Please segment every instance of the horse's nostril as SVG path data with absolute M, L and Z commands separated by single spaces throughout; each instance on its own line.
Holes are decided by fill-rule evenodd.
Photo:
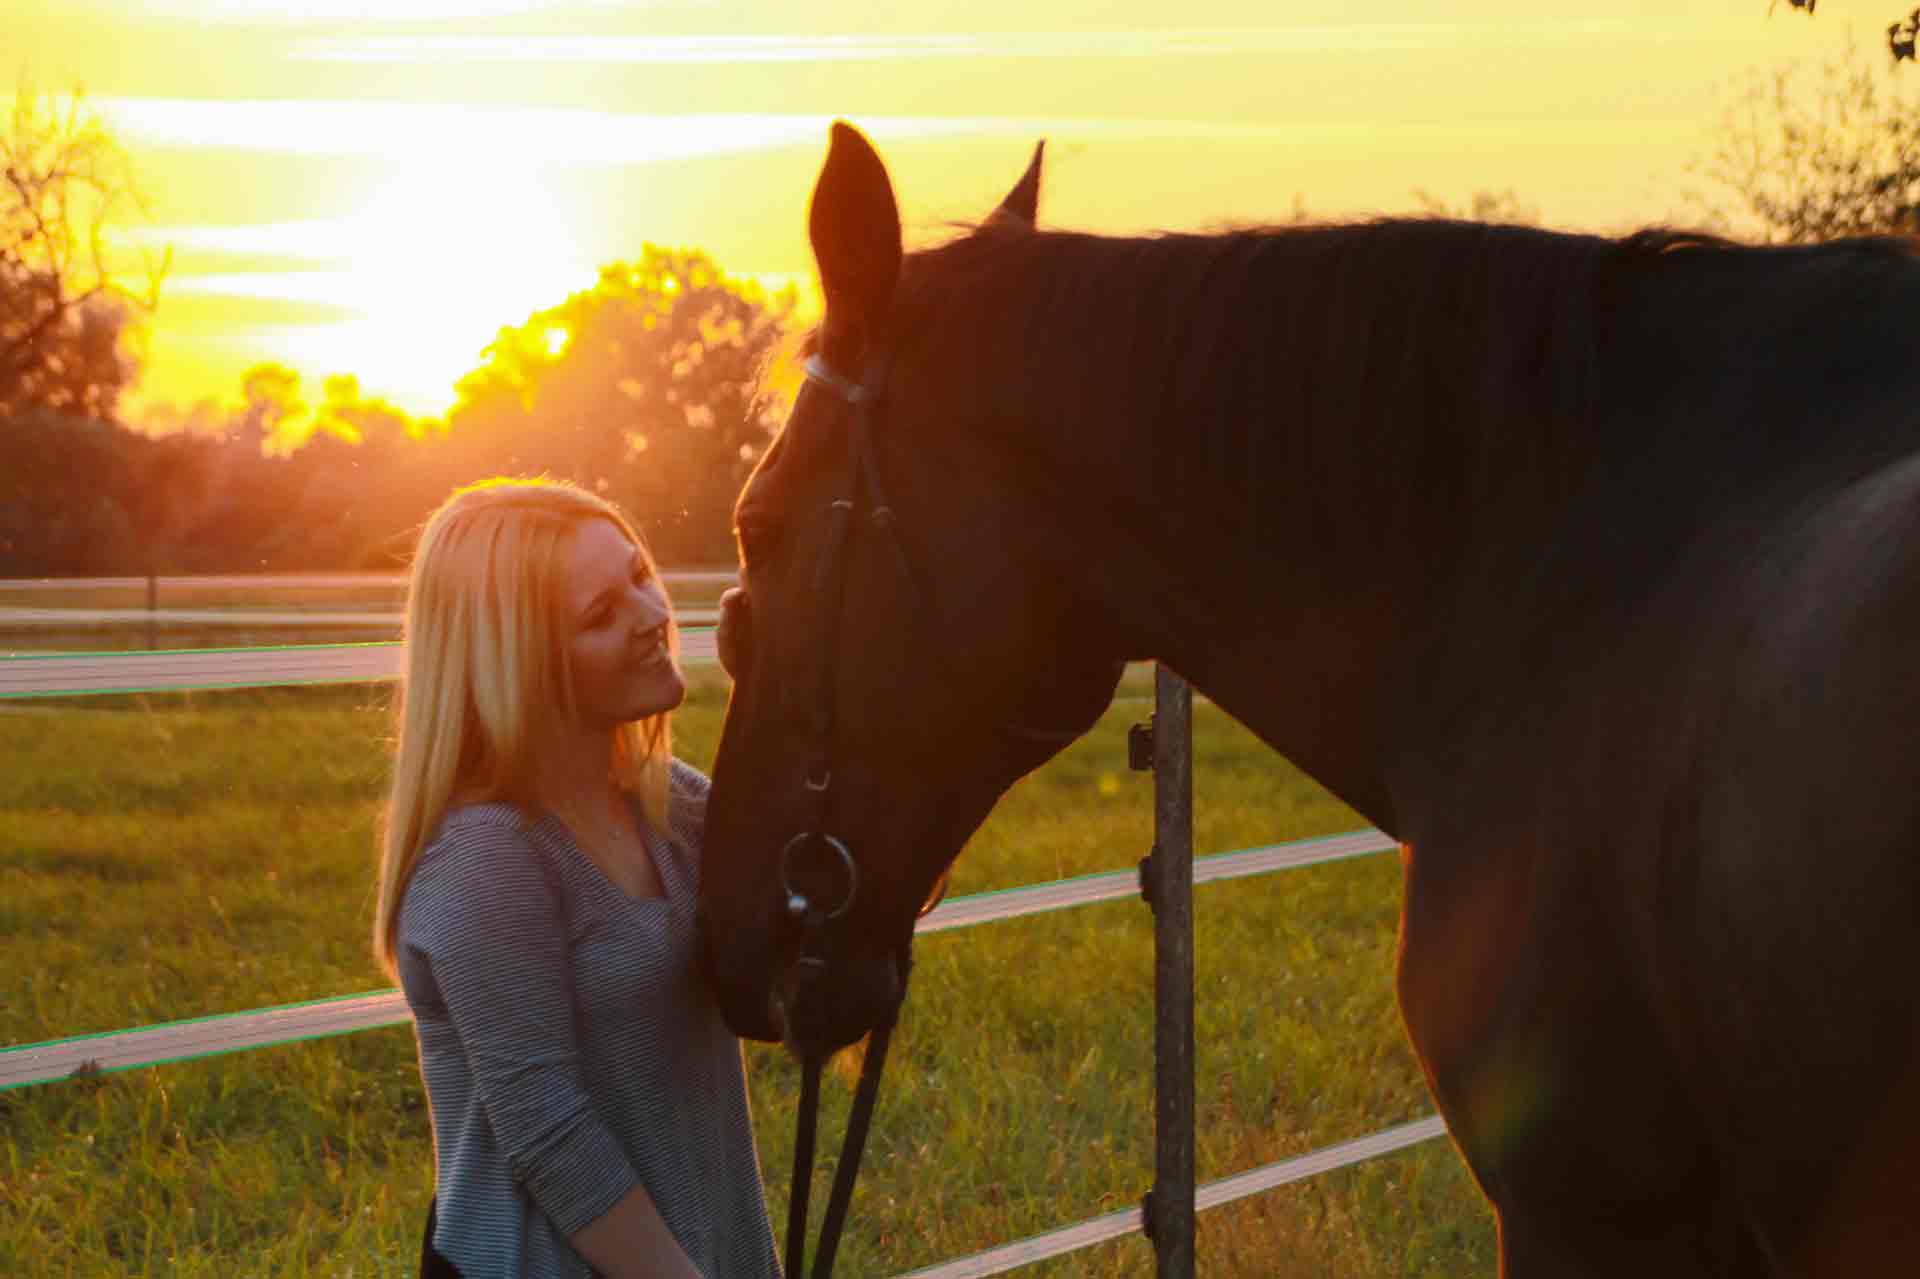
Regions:
M 770 1042 L 785 1042 L 788 1038 L 788 1020 L 784 1003 L 777 990 L 770 990 L 768 994 L 767 1007 L 767 1024 L 770 1030 Z

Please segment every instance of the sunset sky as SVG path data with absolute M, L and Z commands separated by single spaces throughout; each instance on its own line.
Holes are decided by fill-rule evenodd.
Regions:
M 0 0 L 0 68 L 48 89 L 82 87 L 131 150 L 151 206 L 137 243 L 174 254 L 150 337 L 142 397 L 179 401 L 232 396 L 247 365 L 277 359 L 313 376 L 346 371 L 416 412 L 440 411 L 494 332 L 592 282 L 597 264 L 635 254 L 642 241 L 705 248 L 731 273 L 812 288 L 803 209 L 834 116 L 865 127 L 890 162 L 911 238 L 984 213 L 1018 174 L 1034 140 L 1050 140 L 1043 220 L 1088 229 L 1192 228 L 1286 218 L 1298 201 L 1318 215 L 1410 211 L 1416 188 L 1459 207 L 1477 190 L 1511 190 L 1552 225 L 1606 230 L 1686 216 L 1687 163 L 1703 154 L 1731 85 L 1751 69 L 1830 55 L 1848 38 L 1877 51 L 1892 5 L 1828 0 L 1815 19 L 1763 0 L 1641 0 L 1579 5 L 1523 0 L 1186 0 L 976 0 L 920 4 L 515 0 Z

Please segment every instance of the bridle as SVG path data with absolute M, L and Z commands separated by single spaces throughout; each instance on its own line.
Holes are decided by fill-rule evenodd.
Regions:
M 885 383 L 888 362 L 881 359 L 871 380 L 860 384 L 838 374 L 817 353 L 805 363 L 806 379 L 844 401 L 852 409 L 847 474 L 829 509 L 829 535 L 815 570 L 814 593 L 824 606 L 810 749 L 802 784 L 812 800 L 811 826 L 787 841 L 778 860 L 785 913 L 801 932 L 796 972 L 800 985 L 818 981 L 827 969 L 825 947 L 830 928 L 849 914 L 861 888 L 858 863 L 846 843 L 827 832 L 833 780 L 833 746 L 839 637 L 846 573 L 845 550 L 863 483 L 871 504 L 867 520 L 889 542 L 904 578 L 912 585 L 914 576 L 884 493 L 874 455 L 873 420 Z M 905 991 L 910 954 L 898 956 L 898 999 L 881 1024 L 871 1032 L 814 1261 L 814 1279 L 829 1279 L 874 1109 L 891 1035 Z M 786 1238 L 785 1275 L 799 1279 L 803 1272 L 823 1054 L 808 1047 L 802 1053 L 802 1078 Z M 796 883 L 799 859 L 817 846 L 831 855 L 845 888 L 839 901 L 829 906 L 806 893 Z
M 829 530 L 814 571 L 813 594 L 823 607 L 810 747 L 801 784 L 811 800 L 811 824 L 784 845 L 778 864 L 784 912 L 800 932 L 794 979 L 800 987 L 819 980 L 827 971 L 826 945 L 833 926 L 850 914 L 861 889 L 860 863 L 846 843 L 829 832 L 840 622 L 844 609 L 847 547 L 863 492 L 867 501 L 866 522 L 888 544 L 899 575 L 917 600 L 925 599 L 881 480 L 875 446 L 876 419 L 885 389 L 891 360 L 883 354 L 870 361 L 867 381 L 845 378 L 816 353 L 805 362 L 806 381 L 840 399 L 851 410 L 845 475 L 828 507 Z M 895 956 L 898 984 L 896 1002 L 870 1035 L 814 1260 L 813 1279 L 829 1279 L 874 1110 L 886 1056 L 911 967 L 910 939 Z M 802 1080 L 787 1228 L 785 1272 L 787 1279 L 801 1279 L 805 1255 L 805 1235 L 813 1167 L 820 1080 L 825 1054 L 802 1046 Z M 845 888 L 838 900 L 827 905 L 800 885 L 801 860 L 817 848 L 826 852 L 828 869 Z M 1059 748 L 1082 732 L 1014 724 L 998 730 L 1009 737 Z M 945 878 L 920 913 L 933 909 L 945 891 Z

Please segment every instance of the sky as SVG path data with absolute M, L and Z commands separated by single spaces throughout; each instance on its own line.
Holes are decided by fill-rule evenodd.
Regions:
M 1548 225 L 1602 232 L 1691 217 L 1685 194 L 1740 78 L 1788 59 L 1821 60 L 1846 42 L 1877 50 L 1889 0 L 1826 0 L 1815 19 L 1768 0 L 1621 0 L 1602 6 L 1543 0 L 1156 0 L 974 0 L 884 4 L 832 0 L 185 0 L 0 0 L 0 72 L 50 90 L 82 89 L 129 150 L 148 208 L 118 230 L 122 250 L 171 254 L 134 404 L 234 398 L 246 367 L 275 360 L 314 378 L 344 372 L 415 413 L 440 413 L 495 333 L 593 283 L 598 264 L 636 256 L 643 242 L 706 249 L 728 273 L 815 295 L 804 208 L 833 118 L 849 119 L 873 136 L 890 168 L 911 244 L 986 214 L 1019 175 L 1036 140 L 1048 139 L 1042 222 L 1103 232 L 1206 228 L 1284 220 L 1300 207 L 1325 217 L 1414 211 L 1420 192 L 1460 209 L 1479 191 L 1510 191 Z

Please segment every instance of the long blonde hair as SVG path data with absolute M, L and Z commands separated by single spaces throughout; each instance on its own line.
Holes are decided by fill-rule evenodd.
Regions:
M 530 814 L 535 805 L 535 755 L 541 726 L 574 711 L 575 698 L 558 619 L 573 536 L 586 521 L 604 518 L 620 529 L 653 568 L 645 544 L 616 506 L 565 481 L 501 477 L 457 489 L 425 523 L 412 564 L 405 621 L 403 674 L 395 706 L 396 759 L 383 825 L 372 948 L 383 969 L 395 979 L 401 903 L 422 850 L 453 803 L 508 802 Z M 612 763 L 617 786 L 639 796 L 644 817 L 656 831 L 668 831 L 669 721 L 665 712 L 617 728 Z M 677 627 L 669 623 L 669 646 L 678 650 Z

